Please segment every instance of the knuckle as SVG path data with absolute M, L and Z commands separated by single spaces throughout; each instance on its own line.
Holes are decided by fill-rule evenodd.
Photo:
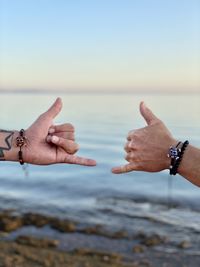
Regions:
M 138 161 L 137 164 L 137 169 L 140 170 L 145 170 L 144 165 L 142 161 Z
M 125 165 L 124 167 L 123 165 L 122 172 L 127 172 L 127 165 Z
M 132 146 L 130 141 L 127 145 L 127 147 L 129 150 L 133 147 Z
M 85 162 L 84 158 L 80 158 L 80 164 L 82 165 L 86 165 L 87 162 Z
M 70 123 L 65 124 L 67 125 L 68 129 L 71 129 L 69 130 L 74 132 L 75 131 L 75 127 Z
M 129 146 L 129 142 L 127 142 L 124 146 L 124 150 L 127 151 L 128 151 L 129 147 L 128 144 Z
M 45 113 L 40 114 L 38 118 L 40 120 L 42 120 L 46 117 L 47 113 L 48 112 L 43 112 Z
M 70 155 L 66 155 L 65 157 L 65 161 L 69 163 L 71 163 L 71 159 Z
M 145 134 L 144 130 L 145 132 L 145 129 L 141 129 L 139 130 L 136 132 L 135 132 L 133 137 L 132 140 L 134 147 L 143 140 Z
M 129 141 L 128 148 L 131 150 L 135 148 L 135 142 L 132 140 L 130 143 Z
M 73 149 L 70 147 L 69 147 L 66 149 L 69 154 L 74 154 L 75 153 L 74 149 Z
M 57 139 L 57 144 L 59 145 L 63 145 L 63 140 L 60 138 Z
M 66 145 L 64 144 L 64 140 L 62 138 L 58 138 L 57 141 L 57 145 L 62 146 Z
M 140 136 L 141 132 L 140 130 L 136 130 L 133 135 L 132 138 L 135 139 L 136 139 Z
M 129 162 L 133 162 L 136 158 L 135 153 L 131 152 L 129 153 L 125 156 L 125 159 Z
M 124 168 L 124 169 L 125 172 L 129 172 L 130 170 L 130 166 L 129 165 L 125 165 Z
M 74 146 L 75 151 L 78 151 L 79 150 L 79 146 L 76 142 L 75 144 L 75 148 Z
M 127 153 L 124 157 L 127 162 L 129 159 L 129 155 Z
M 130 160 L 131 159 L 135 159 L 135 153 L 131 152 L 129 155 Z
M 67 133 L 69 132 L 65 133 L 65 138 L 70 141 L 74 142 L 75 141 L 75 137 L 73 133 Z
M 79 145 L 75 143 L 71 144 L 68 146 L 68 148 L 69 153 L 73 153 L 72 154 L 76 153 L 79 149 Z
M 128 132 L 128 134 L 127 138 L 129 138 L 129 139 L 134 135 L 135 131 L 136 130 L 132 130 Z
M 70 138 L 72 141 L 75 141 L 75 136 L 76 135 L 72 134 L 71 133 Z
M 128 135 L 126 138 L 129 142 L 131 140 L 131 136 Z
M 127 137 L 128 142 L 129 141 L 136 140 L 138 139 L 139 136 L 140 138 L 141 133 L 141 129 L 138 129 L 130 131 Z

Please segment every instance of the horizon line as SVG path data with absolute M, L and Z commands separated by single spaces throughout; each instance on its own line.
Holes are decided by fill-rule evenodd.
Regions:
M 123 89 L 109 90 L 111 89 L 105 90 L 107 89 L 99 90 L 94 90 L 96 91 L 89 89 L 85 90 L 85 89 L 39 89 L 1 89 L 0 87 L 0 93 L 6 93 L 10 94 L 14 93 L 36 94 L 36 93 L 43 94 L 53 94 L 57 93 L 66 94 L 130 94 L 134 93 L 137 94 L 141 93 L 164 94 L 175 94 L 179 93 L 190 94 L 190 93 L 195 94 L 199 94 L 200 92 L 200 88 L 195 90 L 187 90 L 185 89 L 181 90 L 175 89 L 159 91 L 158 89 L 131 89 L 133 90 L 127 89 Z

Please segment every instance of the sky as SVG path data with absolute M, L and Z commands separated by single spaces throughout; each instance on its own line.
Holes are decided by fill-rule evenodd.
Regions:
M 194 0 L 80 0 L 0 0 L 0 90 L 18 89 L 45 90 L 88 91 L 136 91 L 140 90 L 149 91 L 200 91 L 200 0 Z

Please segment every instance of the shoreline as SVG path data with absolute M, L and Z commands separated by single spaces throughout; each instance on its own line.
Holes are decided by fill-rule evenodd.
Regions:
M 13 262 L 11 266 L 15 267 L 31 266 L 35 267 L 44 266 L 67 266 L 74 267 L 78 266 L 93 267 L 106 267 L 110 266 L 117 267 L 119 266 L 124 267 L 128 266 L 137 267 L 158 267 L 162 266 L 177 267 L 189 266 L 198 267 L 200 259 L 200 253 L 195 254 L 190 251 L 191 243 L 187 240 L 182 240 L 179 244 L 174 244 L 170 238 L 166 236 L 162 236 L 156 233 L 150 235 L 146 232 L 137 232 L 133 235 L 122 229 L 114 232 L 104 228 L 102 225 L 82 225 L 81 222 L 75 222 L 70 220 L 33 213 L 17 214 L 13 211 L 4 210 L 0 212 L 0 266 L 9 266 L 11 265 L 5 265 L 5 260 L 12 262 L 17 258 L 16 264 Z M 18 265 L 17 260 L 22 263 Z

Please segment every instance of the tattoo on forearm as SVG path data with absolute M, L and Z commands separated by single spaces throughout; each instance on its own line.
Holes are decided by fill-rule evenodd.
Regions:
M 14 133 L 13 131 L 0 130 L 0 161 L 6 160 L 5 159 L 4 154 L 4 150 L 9 150 L 11 149 L 12 141 Z

